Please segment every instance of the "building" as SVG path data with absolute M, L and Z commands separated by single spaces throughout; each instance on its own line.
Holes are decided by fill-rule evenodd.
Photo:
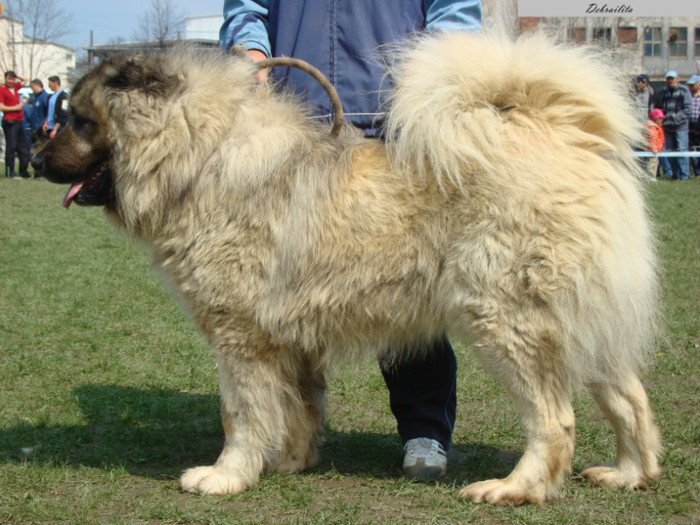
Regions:
M 184 39 L 191 41 L 205 41 L 218 45 L 219 37 L 219 31 L 224 20 L 221 14 L 215 15 L 189 16 L 184 17 L 185 26 L 184 33 Z
M 621 17 L 549 18 L 532 18 L 524 17 L 517 20 L 517 32 L 530 31 L 536 28 L 544 30 L 565 41 L 577 43 L 597 43 L 607 48 L 622 73 L 631 77 L 643 73 L 649 75 L 652 81 L 659 82 L 663 81 L 665 73 L 670 70 L 676 70 L 682 80 L 700 72 L 700 17 L 626 18 Z
M 88 55 L 88 63 L 93 64 L 100 60 L 107 58 L 116 54 L 155 50 L 170 46 L 179 42 L 185 42 L 208 47 L 215 47 L 219 45 L 219 30 L 223 22 L 223 15 L 203 15 L 199 16 L 184 16 L 184 31 L 178 34 L 178 38 L 161 43 L 154 41 L 122 42 L 100 45 L 92 45 L 86 48 Z
M 63 45 L 31 38 L 25 35 L 24 23 L 5 16 L 0 16 L 0 65 L 2 71 L 13 70 L 18 74 L 25 75 L 31 79 L 38 78 L 46 85 L 48 77 L 55 75 L 60 77 L 65 88 L 70 88 L 69 77 L 75 66 L 75 53 L 73 49 Z

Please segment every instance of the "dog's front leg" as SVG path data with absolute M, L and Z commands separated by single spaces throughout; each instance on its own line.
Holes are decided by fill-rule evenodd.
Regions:
M 314 369 L 308 358 L 278 347 L 267 347 L 245 352 L 216 351 L 219 368 L 221 399 L 221 415 L 226 437 L 224 448 L 214 465 L 189 469 L 181 477 L 181 486 L 184 491 L 212 494 L 237 494 L 256 484 L 261 473 L 266 470 L 277 470 L 289 472 L 302 470 L 314 463 L 322 429 L 322 394 L 325 384 L 321 375 L 309 373 Z
M 225 432 L 225 445 L 215 465 L 192 468 L 184 472 L 180 480 L 183 491 L 211 494 L 237 494 L 256 484 L 269 459 L 281 449 L 283 438 L 281 431 L 283 387 L 284 383 L 278 375 L 274 360 L 253 357 L 249 351 L 244 358 L 239 352 L 219 349 L 215 352 L 219 370 L 222 424 Z

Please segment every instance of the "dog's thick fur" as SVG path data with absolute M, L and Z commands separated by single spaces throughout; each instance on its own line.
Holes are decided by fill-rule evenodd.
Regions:
M 77 85 L 71 98 L 71 125 L 36 156 L 35 163 L 53 182 L 74 183 L 92 176 L 66 203 L 104 204 L 111 219 L 151 247 L 154 261 L 214 350 L 219 367 L 225 446 L 216 464 L 187 470 L 180 481 L 185 491 L 236 494 L 254 485 L 263 471 L 297 472 L 314 463 L 321 438 L 326 369 L 331 356 L 363 349 L 412 349 L 444 332 L 469 339 L 486 368 L 512 394 L 523 420 L 528 444 L 522 458 L 508 478 L 471 483 L 460 494 L 477 502 L 506 503 L 541 502 L 553 498 L 570 466 L 574 445 L 574 417 L 569 394 L 578 386 L 587 386 L 616 430 L 618 447 L 615 465 L 592 467 L 582 474 L 594 482 L 613 487 L 640 488 L 658 476 L 659 436 L 638 374 L 655 328 L 657 285 L 653 239 L 629 145 L 639 134 L 623 89 L 586 51 L 560 48 L 537 36 L 515 42 L 454 33 L 422 40 L 397 63 L 385 143 L 359 138 L 349 131 L 334 139 L 307 118 L 300 102 L 255 83 L 255 67 L 245 59 L 183 48 L 152 57 L 121 58 L 104 62 Z M 386 351 L 384 360 L 406 357 Z

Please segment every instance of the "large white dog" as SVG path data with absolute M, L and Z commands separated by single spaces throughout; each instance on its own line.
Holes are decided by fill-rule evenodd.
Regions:
M 630 147 L 639 132 L 622 85 L 584 50 L 558 48 L 538 36 L 516 42 L 454 33 L 423 39 L 396 66 L 385 142 L 363 139 L 348 131 L 335 138 L 308 120 L 300 102 L 255 83 L 255 66 L 243 58 L 184 48 L 152 56 L 107 60 L 81 80 L 71 96 L 71 125 L 36 156 L 35 163 L 52 182 L 73 183 L 64 203 L 105 205 L 109 218 L 151 247 L 154 261 L 213 348 L 219 365 L 225 446 L 216 464 L 185 471 L 180 483 L 187 492 L 238 493 L 254 485 L 265 470 L 299 471 L 314 463 L 321 438 L 326 368 L 332 357 L 363 349 L 411 348 L 410 344 L 445 332 L 468 339 L 488 371 L 508 390 L 519 408 L 527 438 L 525 454 L 508 478 L 471 483 L 460 494 L 477 502 L 506 503 L 541 502 L 554 497 L 570 465 L 574 446 L 574 416 L 569 397 L 574 388 L 587 386 L 616 430 L 618 447 L 615 465 L 589 468 L 582 475 L 605 486 L 636 488 L 658 477 L 659 438 L 638 373 L 653 339 L 657 293 L 653 239 Z M 390 360 L 411 355 L 383 355 Z

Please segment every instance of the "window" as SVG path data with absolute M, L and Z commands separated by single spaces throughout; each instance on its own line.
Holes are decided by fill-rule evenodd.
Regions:
M 677 28 L 670 28 L 669 33 L 669 57 L 686 57 L 688 46 L 688 36 L 687 28 Z
M 661 39 L 661 27 L 647 27 L 644 32 L 644 57 L 662 56 Z
M 617 40 L 619 44 L 637 44 L 637 28 L 633 27 L 619 27 L 617 35 Z
M 567 40 L 576 44 L 580 44 L 585 42 L 585 28 L 567 28 Z
M 695 49 L 694 56 L 696 57 L 700 57 L 700 28 L 696 27 L 695 30 L 695 40 L 694 38 L 695 44 Z
M 520 28 L 520 32 L 523 33 L 532 32 L 536 32 L 539 26 L 543 19 L 539 17 L 520 17 L 519 20 Z
M 610 43 L 612 40 L 612 28 L 593 28 L 593 40 L 604 43 Z

